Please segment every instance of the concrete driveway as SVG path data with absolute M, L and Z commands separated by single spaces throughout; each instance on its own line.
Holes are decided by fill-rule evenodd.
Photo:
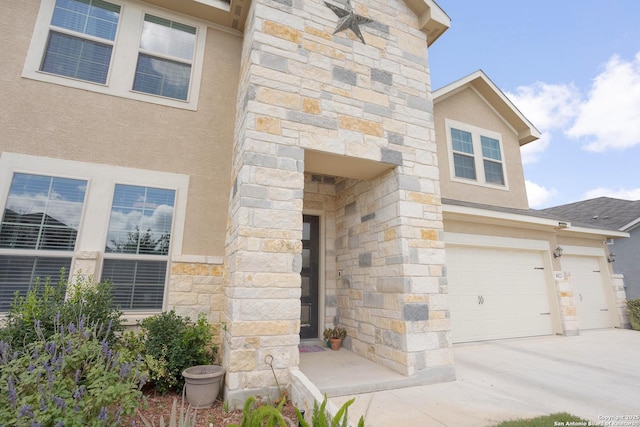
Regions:
M 364 414 L 366 427 L 387 426 L 489 426 L 508 419 L 526 418 L 558 412 L 567 412 L 605 425 L 606 417 L 635 416 L 630 420 L 617 419 L 628 424 L 608 424 L 640 427 L 640 331 L 611 329 L 584 331 L 577 337 L 551 336 L 456 345 L 454 351 L 456 364 L 457 382 L 413 387 L 347 396 L 332 397 L 331 401 L 338 405 L 355 396 L 356 401 L 349 412 L 353 421 Z

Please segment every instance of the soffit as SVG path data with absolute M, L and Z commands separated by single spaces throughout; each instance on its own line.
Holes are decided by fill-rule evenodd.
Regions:
M 219 0 L 144 0 L 148 3 L 191 16 L 225 27 L 243 32 L 244 26 L 251 1 L 249 0 L 229 0 L 231 1 Z
M 404 0 L 405 4 L 418 16 L 419 22 L 419 29 L 427 34 L 427 45 L 430 46 L 438 38 L 450 27 L 451 19 L 435 1 L 431 0 Z
M 521 146 L 540 138 L 540 133 L 535 127 L 488 77 L 481 69 L 448 85 L 433 92 L 434 104 L 451 96 L 469 87 L 471 87 L 487 101 L 490 105 L 517 133 L 518 139 Z
M 305 155 L 304 159 L 305 165 L 305 172 L 316 173 L 325 175 L 349 178 L 363 180 L 370 180 L 384 172 L 395 167 L 397 165 L 371 160 L 309 150 L 305 150 Z
M 144 0 L 149 3 L 192 16 L 226 27 L 243 32 L 248 12 L 251 4 L 251 0 L 173 0 Z M 404 0 L 408 7 L 419 17 L 419 29 L 427 34 L 427 45 L 429 46 L 450 27 L 450 19 L 434 0 Z M 315 0 L 321 2 L 325 0 Z

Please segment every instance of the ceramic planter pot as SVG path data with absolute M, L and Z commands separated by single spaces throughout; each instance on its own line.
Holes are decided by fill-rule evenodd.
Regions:
M 330 339 L 331 349 L 334 350 L 339 350 L 341 347 L 342 339 L 340 338 L 332 338 Z
M 182 373 L 185 380 L 186 396 L 188 403 L 194 408 L 202 408 L 212 406 L 219 394 L 225 372 L 224 368 L 218 365 L 199 365 L 185 369 Z

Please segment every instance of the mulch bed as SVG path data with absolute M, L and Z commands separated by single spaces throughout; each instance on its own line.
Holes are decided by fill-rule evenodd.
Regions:
M 138 410 L 152 426 L 159 426 L 160 416 L 164 417 L 165 425 L 169 423 L 173 400 L 177 398 L 178 406 L 178 415 L 180 410 L 182 400 L 182 396 L 174 392 L 169 392 L 164 395 L 157 394 L 152 390 L 146 392 Z M 223 403 L 220 399 L 215 402 L 213 406 L 208 408 L 202 408 L 197 410 L 196 427 L 212 427 L 226 426 L 230 424 L 241 424 L 243 415 L 241 409 L 232 411 L 225 410 Z M 298 425 L 295 409 L 292 403 L 288 400 L 283 409 L 283 417 L 292 421 L 288 424 L 293 427 Z M 127 426 L 132 425 L 131 421 L 135 421 L 135 426 L 145 426 L 143 420 L 137 415 L 125 420 L 122 425 Z M 188 406 L 185 399 L 184 408 Z

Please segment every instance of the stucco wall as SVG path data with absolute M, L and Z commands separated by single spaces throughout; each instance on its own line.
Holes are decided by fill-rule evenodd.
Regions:
M 22 78 L 22 72 L 40 2 L 36 0 L 21 1 L 3 0 L 0 23 L 5 30 L 0 33 L 0 50 L 3 56 L 0 66 L 2 102 L 0 106 L 0 151 L 115 165 L 185 174 L 191 176 L 183 248 L 174 248 L 174 253 L 208 256 L 223 256 L 224 242 L 229 191 L 230 161 L 235 113 L 235 104 L 242 37 L 212 28 L 208 28 L 205 58 L 198 111 L 184 110 L 116 97 Z
M 519 145 L 516 134 L 474 90 L 468 88 L 437 102 L 434 106 L 434 113 L 436 137 L 438 148 L 438 159 L 441 193 L 443 198 L 515 208 L 529 208 L 527 199 Z M 450 167 L 445 118 L 451 119 L 484 129 L 501 133 L 504 153 L 503 165 L 507 168 L 505 174 L 508 185 L 504 190 L 485 187 L 468 183 L 463 183 L 452 181 Z

